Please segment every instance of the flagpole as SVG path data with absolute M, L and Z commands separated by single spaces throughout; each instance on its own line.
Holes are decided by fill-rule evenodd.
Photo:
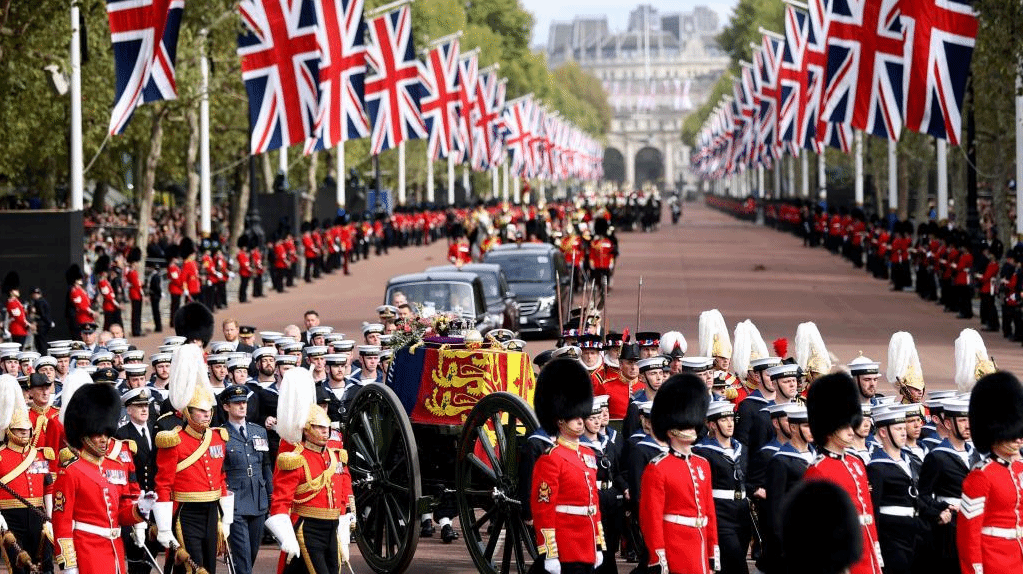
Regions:
M 818 200 L 823 199 L 826 203 L 827 199 L 827 190 L 826 167 L 826 151 L 823 145 L 821 145 L 818 155 L 818 160 L 817 164 L 818 172 L 818 196 L 819 194 Z
M 406 201 L 406 157 L 405 142 L 403 139 L 398 145 L 398 184 L 397 182 L 398 205 L 405 205 Z
M 71 106 L 70 179 L 70 210 L 75 211 L 82 211 L 84 207 L 84 169 L 82 145 L 82 104 L 80 22 L 79 5 L 73 1 L 71 8 L 71 37 L 70 52 L 71 68 L 70 91 Z
M 447 202 L 449 206 L 453 206 L 455 202 L 455 166 L 453 150 L 452 149 L 447 158 L 447 166 L 448 176 L 447 180 L 448 185 L 447 192 Z
M 498 168 L 496 165 L 492 165 L 490 171 L 491 171 L 492 189 L 492 193 L 491 198 L 496 200 L 499 195 L 499 177 Z
M 800 165 L 801 179 L 801 195 L 804 199 L 809 197 L 809 168 L 808 151 L 804 149 L 800 155 L 801 167 Z
M 864 200 L 864 183 L 863 179 L 864 173 L 864 167 L 863 163 L 864 159 L 863 138 L 862 131 L 854 130 L 855 178 L 855 206 L 862 207 Z
M 288 178 L 289 167 L 288 162 L 287 145 L 283 145 L 279 150 L 279 162 L 278 169 L 283 178 L 282 184 L 284 189 L 289 189 Z
M 464 164 L 462 172 L 462 180 L 465 197 L 467 201 L 470 199 L 471 195 L 469 187 L 470 187 L 470 178 L 469 173 L 470 169 L 468 164 Z
M 427 147 L 427 164 L 426 199 L 427 203 L 433 203 L 435 195 L 434 166 L 434 161 L 433 156 Z
M 948 176 L 947 153 L 947 141 L 936 137 L 937 173 L 937 188 L 936 211 L 938 219 L 946 219 L 948 216 Z M 1017 136 L 1019 133 L 1019 125 L 1017 125 Z
M 365 17 L 372 17 L 384 12 L 403 6 L 407 4 L 411 4 L 414 0 L 398 0 L 385 5 L 384 5 L 374 9 L 365 11 Z
M 340 140 L 336 147 L 336 173 L 337 171 L 336 202 L 338 208 L 344 208 L 346 201 L 346 162 L 344 145 L 346 140 Z
M 787 162 L 787 183 L 788 187 L 787 191 L 789 197 L 796 197 L 795 184 L 795 163 L 796 157 L 789 155 Z
M 209 82 L 209 62 L 206 52 L 206 41 L 208 30 L 202 29 L 200 33 L 200 51 L 201 93 L 199 118 L 200 140 L 200 232 L 201 236 L 209 236 L 212 232 L 211 217 L 211 182 L 210 159 L 210 131 Z
M 888 141 L 888 206 L 889 212 L 896 212 L 898 209 L 898 180 L 897 173 L 898 169 L 897 148 L 897 142 L 890 139 Z
M 1015 115 L 1016 170 L 1015 184 L 1016 190 L 1016 230 L 1017 234 L 1023 234 L 1023 98 L 1020 94 L 1023 89 L 1023 75 L 1017 73 L 1016 80 Z M 945 140 L 939 140 L 943 145 Z
M 521 204 L 522 197 L 521 190 L 521 177 L 516 176 L 514 181 L 513 190 L 513 200 L 516 205 Z
M 509 198 L 509 177 L 510 169 L 507 160 L 502 163 L 503 179 L 502 194 L 502 198 L 504 202 L 508 202 Z

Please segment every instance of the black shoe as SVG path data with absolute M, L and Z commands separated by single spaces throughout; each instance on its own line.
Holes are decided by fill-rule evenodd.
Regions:
M 420 536 L 423 537 L 428 538 L 432 537 L 435 532 L 435 527 L 433 523 L 432 519 L 424 519 L 421 524 L 421 529 Z
M 441 538 L 444 543 L 450 543 L 458 538 L 459 536 L 458 534 L 450 524 L 445 524 L 441 530 Z

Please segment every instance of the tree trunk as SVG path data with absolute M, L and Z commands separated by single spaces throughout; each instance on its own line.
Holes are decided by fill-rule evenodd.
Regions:
M 162 142 L 163 130 L 162 123 L 168 108 L 162 103 L 157 103 L 153 105 L 150 147 L 145 164 L 145 171 L 141 179 L 142 186 L 136 243 L 144 253 L 148 245 L 149 224 L 152 214 L 156 170 L 162 154 Z
M 319 152 L 315 151 L 309 156 L 309 163 L 307 173 L 307 179 L 308 191 L 304 196 L 302 202 L 302 216 L 304 221 L 310 221 L 313 217 L 313 213 L 315 201 L 318 192 L 317 175 Z
M 248 208 L 251 189 L 249 175 L 249 166 L 248 161 L 242 161 L 236 171 L 239 177 L 235 177 L 238 184 L 235 189 L 238 190 L 232 194 L 231 209 L 230 232 L 228 245 L 230 253 L 234 254 L 236 252 L 237 240 L 244 231 L 245 216 Z M 243 156 L 248 155 L 247 150 Z
M 43 208 L 48 209 L 52 209 L 56 207 L 56 187 L 57 171 L 55 158 L 51 156 L 47 156 L 44 161 L 45 169 L 45 173 L 42 179 L 42 185 L 40 192 Z
M 965 150 L 959 150 L 959 153 L 954 154 L 953 169 L 950 178 L 950 195 L 954 204 L 949 213 L 958 227 L 965 228 L 967 216 L 967 186 Z
M 262 167 L 264 183 L 262 189 L 263 193 L 268 194 L 273 192 L 273 185 L 275 172 L 271 164 L 269 153 L 262 153 L 260 156 L 261 167 Z
M 897 165 L 897 178 L 898 188 L 897 192 L 898 210 L 898 216 L 900 221 L 904 221 L 908 219 L 909 209 L 909 171 L 908 167 L 909 159 L 908 154 L 905 148 L 913 144 L 912 138 L 908 138 L 902 145 L 898 145 L 896 157 Z
M 914 218 L 917 224 L 928 221 L 929 183 L 929 176 L 932 166 L 936 165 L 936 152 L 934 148 L 931 144 L 931 138 L 926 137 L 922 148 L 924 160 L 918 164 L 914 174 L 915 200 Z
M 198 169 L 198 157 L 200 138 L 198 113 L 195 106 L 198 102 L 194 106 L 189 106 L 186 113 L 189 129 L 189 137 L 187 151 L 186 164 L 188 179 L 188 185 L 186 193 L 184 209 L 184 227 L 182 234 L 194 240 L 197 240 L 197 201 L 200 185 Z
M 107 184 L 103 181 L 97 181 L 94 187 L 93 196 L 90 205 L 91 209 L 101 213 L 105 208 L 107 189 Z

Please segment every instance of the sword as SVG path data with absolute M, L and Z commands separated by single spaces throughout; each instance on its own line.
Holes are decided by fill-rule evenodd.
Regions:
M 236 574 L 235 566 L 233 561 L 233 557 L 228 539 L 221 534 L 221 538 L 224 544 L 224 552 L 223 554 L 225 563 L 227 564 L 229 574 Z
M 608 276 L 604 275 L 602 278 L 602 288 L 603 292 L 601 305 L 603 316 L 602 334 L 606 335 L 608 327 L 608 311 L 606 298 L 608 290 Z
M 756 538 L 762 549 L 763 547 L 763 538 L 762 538 L 759 526 L 759 516 L 754 503 L 751 501 L 749 501 L 750 514 L 751 518 L 751 523 L 753 527 Z
M 156 569 L 158 573 L 159 572 L 163 572 L 163 568 L 159 566 L 158 562 L 154 555 L 152 554 L 147 545 L 143 542 L 144 543 L 140 547 L 144 550 L 145 556 L 150 563 L 152 567 Z

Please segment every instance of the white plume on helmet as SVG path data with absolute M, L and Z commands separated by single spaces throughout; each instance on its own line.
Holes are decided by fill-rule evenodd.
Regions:
M 4 374 L 0 376 L 0 435 L 4 434 L 10 425 L 16 411 L 19 410 L 23 411 L 27 419 L 27 407 L 24 398 L 24 394 L 16 378 L 8 374 Z
M 278 402 L 277 432 L 283 440 L 293 443 L 300 443 L 303 438 L 303 430 L 307 423 L 311 407 L 316 405 L 315 383 L 311 374 L 306 368 L 296 367 L 286 371 L 281 382 L 281 389 Z
M 89 384 L 94 384 L 91 377 L 85 370 L 77 369 L 68 374 L 64 380 L 61 395 L 61 401 L 62 407 L 58 415 L 59 421 L 63 424 L 65 419 L 66 407 L 70 402 L 75 393 L 83 386 Z
M 886 374 L 887 380 L 897 388 L 908 379 L 918 378 L 922 386 L 923 380 L 921 364 L 912 334 L 904 331 L 900 331 L 893 334 L 890 340 L 888 351 L 887 370 Z
M 699 336 L 699 352 L 701 356 L 710 357 L 717 356 L 731 358 L 732 354 L 732 347 L 728 330 L 724 319 L 719 310 L 713 309 L 700 313 L 698 326 Z
M 955 381 L 960 391 L 965 392 L 972 390 L 974 384 L 982 377 L 995 371 L 993 363 L 990 359 L 984 342 L 980 334 L 974 329 L 968 328 L 962 330 L 959 336 L 955 341 Z
M 745 379 L 749 369 L 752 359 L 765 358 L 769 356 L 768 348 L 759 331 L 750 319 L 737 324 L 734 331 L 733 342 L 733 350 L 731 364 L 731 369 L 734 374 L 741 379 Z
M 669 355 L 677 346 L 683 354 L 687 352 L 687 342 L 684 336 L 679 331 L 668 331 L 661 336 L 659 342 L 659 353 L 663 355 Z
M 211 397 L 213 394 L 212 387 L 209 380 L 208 369 L 203 357 L 202 349 L 198 345 L 192 344 L 185 344 L 180 346 L 174 351 L 170 367 L 168 382 L 168 398 L 173 408 L 183 413 L 195 394 L 198 387 L 203 386 Z
M 821 374 L 831 372 L 832 362 L 819 330 L 814 322 L 805 322 L 798 325 L 794 341 L 795 347 L 795 357 L 798 365 L 805 371 L 811 371 Z

